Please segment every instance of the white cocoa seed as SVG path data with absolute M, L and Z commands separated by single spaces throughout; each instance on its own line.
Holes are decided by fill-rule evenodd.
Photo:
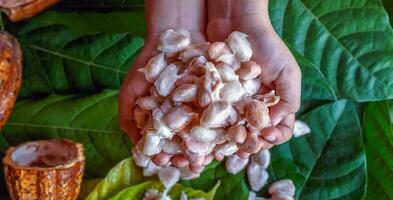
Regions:
M 176 53 L 185 49 L 186 49 L 191 42 L 191 38 L 190 34 L 187 30 L 183 29 L 173 30 L 174 29 L 169 29 L 162 33 L 159 39 L 158 48 L 156 48 L 160 51 L 167 53 Z
M 311 132 L 311 130 L 309 126 L 304 122 L 299 120 L 296 120 L 294 125 L 294 129 L 293 131 L 294 137 L 298 137 L 302 136 Z
M 250 60 L 252 55 L 252 51 L 251 46 L 247 39 L 247 35 L 243 33 L 236 31 L 230 34 L 227 41 L 230 48 L 234 53 L 237 59 L 241 62 L 246 62 Z
M 216 137 L 216 132 L 213 130 L 205 128 L 198 126 L 197 127 L 193 127 L 190 131 L 190 135 L 192 139 L 202 142 L 209 142 L 213 141 Z
M 295 194 L 295 187 L 292 181 L 293 180 L 288 179 L 284 179 L 274 182 L 271 186 L 270 184 L 269 191 L 268 189 L 269 194 L 273 195 L 273 196 L 277 194 L 284 194 L 290 196 L 294 196 Z
M 247 168 L 247 173 L 248 181 L 252 190 L 257 192 L 258 191 L 262 189 L 263 187 L 267 182 L 268 178 L 268 174 L 266 170 L 260 165 L 257 164 L 251 161 Z
M 180 172 L 177 168 L 170 166 L 162 168 L 158 171 L 158 175 L 160 180 L 166 188 L 171 188 L 179 181 L 180 177 Z
M 271 155 L 269 150 L 262 150 L 255 154 L 254 153 L 251 157 L 253 163 L 254 162 L 260 165 L 264 168 L 266 169 L 269 165 L 270 163 Z
M 137 69 L 139 70 L 137 71 L 144 73 L 145 75 L 146 80 L 152 83 L 154 82 L 160 73 L 167 65 L 167 64 L 164 58 L 164 54 L 162 53 L 161 53 L 156 56 L 152 57 L 148 62 L 144 68 Z
M 245 168 L 249 161 L 249 159 L 248 158 L 244 159 L 241 158 L 235 154 L 236 155 L 233 155 L 227 159 L 225 164 L 227 172 L 231 174 L 236 174 L 238 173 Z
M 161 95 L 165 97 L 169 95 L 172 91 L 174 89 L 175 83 L 181 76 L 177 75 L 178 71 L 178 70 L 176 66 L 177 65 L 171 64 L 164 69 L 158 77 L 154 84 L 156 87 L 157 92 Z
M 244 97 L 245 93 L 245 92 L 242 85 L 239 81 L 229 81 L 231 82 L 226 82 L 223 84 L 223 88 L 220 91 L 220 99 L 229 103 L 234 103 L 239 101 Z

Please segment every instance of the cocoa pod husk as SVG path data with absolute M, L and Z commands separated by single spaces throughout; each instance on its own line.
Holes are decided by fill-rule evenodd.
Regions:
M 80 190 L 85 164 L 85 159 L 83 153 L 83 147 L 80 143 L 75 143 L 69 140 L 61 139 L 57 139 L 53 140 L 43 140 L 25 143 L 15 147 L 10 147 L 7 151 L 3 161 L 4 175 L 9 193 L 12 200 L 47 200 L 51 199 L 58 200 L 73 200 L 77 199 Z M 47 165 L 44 168 L 42 158 L 38 158 L 30 163 L 28 164 L 22 164 L 17 159 L 14 153 L 20 148 L 28 147 L 28 148 L 35 145 L 48 151 L 55 151 L 47 146 L 49 144 L 63 146 L 63 150 L 70 154 L 72 159 L 64 161 L 64 163 L 57 165 Z M 50 159 L 50 157 L 46 157 L 46 159 Z
M 21 51 L 20 46 L 16 38 L 4 31 L 0 31 L 0 129 L 2 128 L 8 119 L 11 114 L 21 86 L 22 80 L 22 55 Z

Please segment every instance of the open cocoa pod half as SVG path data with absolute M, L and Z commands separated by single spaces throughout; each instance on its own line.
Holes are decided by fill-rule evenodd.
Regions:
M 9 193 L 12 200 L 76 200 L 79 193 L 84 169 L 85 160 L 83 152 L 83 147 L 80 143 L 75 143 L 69 140 L 61 139 L 56 139 L 52 140 L 43 140 L 24 143 L 18 146 L 9 148 L 6 153 L 3 159 L 4 173 Z
M 10 20 L 14 22 L 29 18 L 34 16 L 53 5 L 54 5 L 61 0 L 0 0 L 0 6 L 3 11 L 7 14 Z
M 18 40 L 8 33 L 0 30 L 0 129 L 2 128 L 8 119 L 13 109 L 19 90 L 21 86 L 22 78 L 22 55 Z

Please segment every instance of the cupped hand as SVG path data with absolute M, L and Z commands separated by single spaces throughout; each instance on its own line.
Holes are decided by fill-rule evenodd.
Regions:
M 272 122 L 272 126 L 263 130 L 262 136 L 268 147 L 286 142 L 292 137 L 295 118 L 295 112 L 297 112 L 300 106 L 301 84 L 301 74 L 300 69 L 289 49 L 275 32 L 270 22 L 268 14 L 268 0 L 248 0 L 244 1 L 230 0 L 208 0 L 208 14 L 207 37 L 210 42 L 219 41 L 224 41 L 232 31 L 238 31 L 242 32 L 248 35 L 248 39 L 253 50 L 253 59 L 262 66 L 262 91 L 266 92 L 274 89 L 277 95 L 281 97 L 279 103 L 269 109 Z
M 148 93 L 148 89 L 151 83 L 147 82 L 143 73 L 137 71 L 139 68 L 144 67 L 150 58 L 158 54 L 157 49 L 157 45 L 160 34 L 168 29 L 173 28 L 171 29 L 183 28 L 189 30 L 191 34 L 192 42 L 204 42 L 206 39 L 204 32 L 206 26 L 205 21 L 206 13 L 204 0 L 196 0 L 191 2 L 180 0 L 146 0 L 147 32 L 144 46 L 122 83 L 119 95 L 119 122 L 121 127 L 135 143 L 141 138 L 140 130 L 136 126 L 133 119 L 133 111 L 135 106 L 135 102 L 138 97 L 146 95 Z

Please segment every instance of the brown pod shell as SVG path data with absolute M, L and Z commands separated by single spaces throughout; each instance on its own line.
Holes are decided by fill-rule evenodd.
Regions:
M 7 14 L 10 20 L 14 22 L 29 18 L 34 16 L 38 14 L 44 10 L 54 5 L 60 1 L 61 0 L 0 0 L 0 6 L 3 11 Z
M 79 192 L 85 165 L 85 160 L 83 152 L 83 147 L 80 143 L 75 143 L 69 140 L 61 139 L 43 140 L 25 143 L 15 147 L 9 147 L 3 160 L 4 174 L 10 196 L 12 200 L 31 200 L 46 199 L 73 200 L 77 199 Z M 30 152 L 25 152 L 30 150 Z
M 19 43 L 18 43 L 17 39 L 8 33 L 0 30 L 0 94 L 0 129 L 3 127 L 12 112 L 13 108 L 21 86 L 22 78 L 22 55 Z

